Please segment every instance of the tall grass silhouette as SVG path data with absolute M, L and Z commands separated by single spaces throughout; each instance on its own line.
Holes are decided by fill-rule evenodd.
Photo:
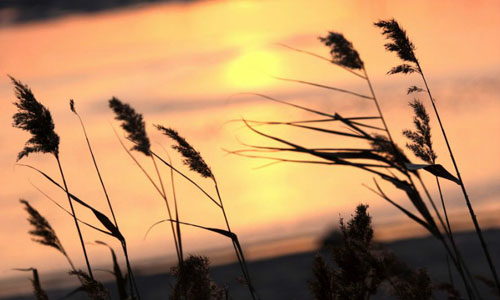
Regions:
M 367 95 L 341 88 L 312 82 L 306 80 L 275 77 L 277 79 L 315 87 L 353 96 L 374 103 L 378 116 L 366 116 L 344 117 L 338 112 L 333 113 L 317 110 L 263 94 L 249 93 L 254 96 L 296 108 L 320 117 L 320 118 L 289 122 L 246 120 L 240 120 L 250 131 L 283 146 L 268 146 L 244 144 L 246 148 L 230 151 L 229 153 L 247 157 L 271 160 L 271 164 L 287 162 L 347 166 L 360 169 L 373 175 L 374 187 L 365 186 L 398 209 L 412 220 L 419 224 L 440 241 L 460 276 L 470 299 L 477 299 L 481 298 L 473 276 L 468 267 L 455 242 L 439 180 L 444 179 L 454 182 L 461 187 L 479 239 L 483 249 L 495 283 L 497 283 L 496 271 L 465 189 L 433 99 L 419 63 L 414 52 L 415 47 L 395 20 L 376 22 L 375 26 L 380 27 L 390 41 L 385 46 L 388 51 L 395 52 L 404 63 L 391 69 L 388 74 L 406 74 L 417 73 L 421 75 L 425 85 L 425 89 L 414 86 L 408 87 L 407 94 L 426 91 L 435 112 L 456 171 L 456 176 L 447 171 L 442 165 L 436 163 L 437 155 L 432 147 L 431 132 L 429 117 L 422 102 L 417 99 L 410 103 L 415 115 L 414 120 L 415 130 L 406 130 L 402 133 L 410 140 L 407 146 L 417 157 L 423 160 L 426 164 L 414 164 L 395 143 L 370 79 L 364 62 L 350 41 L 342 33 L 332 32 L 318 39 L 330 50 L 331 58 L 287 45 L 281 45 L 289 49 L 327 61 L 358 77 L 366 83 L 371 94 Z M 281 126 L 321 133 L 346 139 L 364 140 L 369 147 L 363 148 L 314 148 L 265 132 L 261 127 Z M 404 192 L 417 213 L 412 212 L 390 198 L 382 189 L 376 178 L 390 183 L 397 189 Z M 438 208 L 423 181 L 421 171 L 435 175 L 440 197 L 442 213 Z M 264 153 L 283 153 L 285 152 L 304 154 L 314 159 L 291 159 L 281 156 L 272 156 Z M 331 125 L 335 123 L 341 123 L 346 130 L 339 130 L 315 124 Z M 366 121 L 380 120 L 380 127 Z M 429 202 L 426 202 L 421 195 L 422 191 Z
M 185 164 L 193 171 L 213 182 L 216 196 L 212 196 L 191 178 L 173 166 L 169 154 L 167 160 L 153 151 L 146 132 L 146 127 L 142 115 L 138 113 L 129 105 L 113 97 L 108 103 L 127 135 L 127 139 L 133 143 L 133 147 L 129 150 L 115 131 L 119 141 L 124 149 L 146 176 L 165 202 L 168 218 L 158 223 L 165 221 L 170 223 L 178 260 L 177 268 L 171 269 L 177 280 L 171 299 L 200 299 L 199 295 L 204 294 L 210 299 L 228 299 L 227 291 L 217 288 L 208 276 L 208 259 L 191 256 L 184 260 L 180 225 L 196 227 L 225 236 L 231 240 L 247 286 L 253 299 L 259 299 L 251 280 L 245 256 L 237 235 L 231 229 L 218 184 L 215 176 L 208 165 L 194 148 L 174 130 L 160 125 L 154 126 L 176 143 L 172 147 L 183 156 Z M 74 101 L 70 100 L 70 109 L 78 118 L 102 189 L 113 221 L 103 213 L 69 191 L 66 182 L 59 159 L 59 137 L 54 131 L 54 125 L 50 113 L 34 96 L 30 89 L 19 81 L 11 77 L 19 103 L 15 103 L 19 110 L 14 116 L 14 126 L 30 132 L 32 137 L 18 156 L 18 160 L 32 153 L 39 152 L 52 154 L 56 157 L 63 181 L 62 185 L 45 172 L 31 165 L 17 164 L 33 170 L 64 192 L 70 201 L 71 211 L 67 210 L 39 188 L 34 187 L 74 219 L 85 255 L 89 273 L 77 270 L 49 223 L 26 200 L 21 200 L 30 216 L 29 221 L 35 228 L 29 233 L 35 237 L 35 241 L 54 248 L 66 257 L 71 267 L 70 275 L 76 275 L 82 286 L 67 296 L 79 291 L 84 291 L 92 299 L 109 299 L 109 295 L 101 283 L 94 279 L 85 247 L 85 242 L 80 230 L 80 223 L 94 230 L 117 239 L 122 247 L 128 273 L 123 275 L 118 263 L 115 251 L 106 242 L 96 241 L 96 244 L 110 248 L 114 274 L 120 300 L 141 299 L 128 255 L 126 239 L 119 229 L 118 222 L 87 133 L 83 120 L 76 110 Z M 199 190 L 221 210 L 227 229 L 211 228 L 181 221 L 180 219 L 173 178 L 175 172 Z M 172 212 L 165 185 L 155 160 L 158 160 L 170 168 L 172 188 L 174 196 L 174 215 Z M 91 211 L 104 230 L 88 222 L 78 218 L 73 207 L 73 201 Z M 159 185 L 130 151 L 139 151 L 152 159 Z M 41 286 L 38 275 L 34 268 L 24 270 L 33 271 L 35 296 L 43 300 L 46 295 Z M 193 278 L 198 281 L 189 282 Z M 198 275 L 192 273 L 200 271 Z M 195 285 L 201 283 L 201 287 Z
M 14 121 L 13 126 L 21 129 L 30 132 L 32 136 L 26 143 L 25 148 L 18 154 L 17 161 L 30 154 L 38 152 L 51 154 L 55 157 L 63 182 L 67 197 L 81 244 L 90 278 L 93 278 L 93 276 L 84 241 L 74 209 L 73 204 L 66 182 L 59 155 L 59 137 L 54 130 L 54 124 L 49 110 L 40 103 L 34 96 L 31 90 L 25 85 L 12 77 L 10 77 L 15 88 L 15 92 L 18 102 L 14 103 L 19 110 L 13 117 Z
M 435 102 L 420 63 L 414 52 L 415 48 L 407 36 L 405 31 L 399 26 L 398 21 L 393 20 L 381 21 L 374 24 L 383 29 L 383 34 L 392 42 L 385 44 L 387 51 L 396 52 L 401 59 L 409 64 L 403 64 L 393 68 L 388 74 L 405 73 L 415 73 L 419 74 L 424 84 L 427 95 L 431 104 L 443 136 L 450 157 L 458 179 L 456 182 L 459 184 L 476 232 L 481 244 L 484 254 L 486 258 L 498 292 L 500 292 L 500 282 L 496 270 L 494 266 L 486 243 L 472 206 L 463 181 L 454 155 Z M 415 86 L 409 88 L 409 91 L 422 89 Z M 439 181 L 436 182 L 439 186 Z

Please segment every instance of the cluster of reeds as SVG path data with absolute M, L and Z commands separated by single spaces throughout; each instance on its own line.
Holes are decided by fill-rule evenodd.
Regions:
M 458 295 L 456 291 L 448 286 L 433 286 L 426 271 L 422 269 L 415 271 L 399 260 L 393 253 L 377 244 L 373 241 L 373 230 L 371 222 L 371 217 L 367 212 L 368 206 L 359 204 L 356 209 L 355 215 L 345 225 L 341 218 L 340 222 L 341 238 L 340 244 L 326 248 L 329 260 L 320 255 L 315 256 L 313 267 L 313 278 L 309 283 L 313 298 L 319 300 L 348 299 L 368 299 L 375 294 L 395 297 L 398 299 L 413 300 L 431 299 L 433 289 L 444 290 L 451 297 Z
M 481 295 L 478 290 L 474 277 L 470 272 L 465 260 L 456 245 L 439 180 L 444 179 L 454 182 L 460 187 L 491 273 L 492 281 L 500 292 L 498 277 L 485 241 L 468 196 L 433 97 L 416 54 L 414 45 L 396 21 L 392 20 L 375 22 L 389 42 L 385 44 L 386 51 L 395 52 L 403 63 L 389 70 L 388 74 L 417 74 L 422 78 L 424 89 L 415 85 L 408 88 L 407 94 L 425 92 L 431 104 L 452 160 L 455 174 L 450 173 L 445 167 L 436 162 L 437 156 L 432 146 L 430 118 L 423 103 L 417 97 L 410 103 L 415 115 L 413 122 L 415 126 L 415 130 L 406 130 L 402 133 L 408 138 L 407 148 L 424 163 L 414 164 L 395 143 L 382 111 L 363 60 L 350 41 L 342 33 L 330 32 L 319 40 L 330 49 L 331 58 L 286 45 L 286 48 L 322 59 L 347 71 L 365 82 L 369 91 L 368 95 L 337 87 L 297 79 L 277 78 L 283 80 L 330 90 L 339 93 L 352 96 L 373 103 L 377 112 L 377 116 L 363 116 L 345 117 L 337 112 L 333 113 L 317 110 L 258 93 L 253 95 L 311 113 L 319 118 L 291 122 L 240 120 L 254 133 L 275 142 L 280 146 L 245 145 L 246 148 L 229 152 L 237 155 L 270 160 L 274 163 L 286 162 L 349 166 L 373 174 L 374 186 L 368 188 L 394 206 L 411 219 L 423 227 L 440 241 L 461 277 L 464 286 L 470 299 L 480 299 Z M 283 126 L 317 132 L 346 139 L 362 140 L 366 142 L 367 147 L 359 148 L 314 148 L 262 131 L 263 126 Z M 405 194 L 414 210 L 407 209 L 404 204 L 392 200 L 382 189 L 377 178 L 390 184 Z M 441 211 L 435 203 L 422 179 L 425 174 L 432 174 L 435 178 L 440 197 Z M 315 158 L 289 159 L 285 156 L 272 156 L 264 153 L 298 153 Z M 333 128 L 333 124 L 341 124 L 346 130 Z M 373 124 L 378 120 L 380 125 Z
M 185 260 L 182 244 L 181 225 L 193 226 L 225 236 L 231 240 L 247 286 L 253 299 L 258 298 L 252 283 L 243 251 L 237 236 L 231 229 L 216 178 L 209 166 L 203 159 L 198 151 L 174 130 L 160 125 L 154 125 L 158 130 L 174 141 L 173 149 L 177 150 L 184 159 L 184 164 L 204 178 L 210 179 L 214 185 L 214 197 L 188 176 L 174 167 L 169 156 L 165 159 L 152 150 L 142 115 L 138 113 L 129 105 L 113 97 L 109 102 L 109 107 L 114 111 L 116 119 L 121 121 L 121 126 L 127 135 L 127 139 L 134 144 L 129 151 L 117 133 L 118 140 L 128 154 L 142 171 L 166 204 L 167 218 L 159 222 L 169 222 L 171 228 L 178 261 L 177 267 L 172 270 L 177 280 L 171 299 L 203 299 L 197 296 L 205 293 L 209 299 L 222 299 L 228 294 L 215 286 L 208 276 L 208 259 L 190 256 Z M 16 92 L 18 112 L 14 116 L 14 126 L 30 132 L 32 136 L 18 156 L 18 160 L 32 153 L 40 152 L 54 154 L 63 180 L 62 185 L 46 173 L 32 166 L 20 164 L 37 172 L 65 193 L 68 199 L 71 210 L 67 210 L 56 201 L 39 189 L 41 193 L 71 216 L 74 220 L 81 243 L 87 267 L 87 273 L 76 268 L 47 220 L 25 200 L 21 200 L 30 216 L 28 220 L 34 228 L 30 233 L 36 242 L 55 248 L 67 258 L 71 268 L 70 274 L 78 276 L 81 286 L 77 291 L 85 291 L 91 299 L 109 299 L 109 295 L 102 285 L 94 277 L 85 245 L 85 240 L 79 227 L 82 224 L 120 241 L 126 263 L 127 273 L 123 274 L 118 263 L 117 256 L 113 249 L 104 242 L 96 241 L 97 244 L 107 246 L 111 252 L 114 274 L 120 299 L 140 299 L 140 293 L 136 284 L 128 254 L 126 239 L 119 229 L 118 223 L 83 121 L 77 111 L 73 100 L 69 101 L 70 109 L 79 119 L 97 175 L 112 217 L 112 221 L 104 214 L 70 192 L 63 171 L 59 155 L 59 137 L 55 132 L 55 127 L 49 110 L 36 99 L 29 87 L 11 77 Z M 198 189 L 221 210 L 227 229 L 206 227 L 181 221 L 174 187 L 174 174 L 178 174 Z M 74 204 L 80 205 L 90 210 L 105 230 L 80 219 L 75 215 Z M 151 158 L 157 178 L 156 182 L 131 151 L 137 151 Z M 38 273 L 34 270 L 34 282 L 35 294 L 38 299 L 47 299 L 46 295 L 41 288 Z M 166 185 L 157 165 L 157 160 L 169 167 L 171 184 Z M 167 198 L 167 187 L 173 190 L 173 202 Z M 193 278 L 198 279 L 193 283 L 189 281 Z

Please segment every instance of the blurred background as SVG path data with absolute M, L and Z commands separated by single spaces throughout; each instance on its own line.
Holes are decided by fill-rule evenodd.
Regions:
M 389 76 L 385 73 L 399 62 L 395 55 L 384 51 L 384 38 L 372 24 L 380 19 L 395 18 L 409 33 L 430 84 L 480 223 L 485 229 L 499 226 L 500 203 L 499 148 L 500 74 L 498 1 L 313 1 L 111 1 L 0 1 L 0 145 L 1 210 L 0 216 L 0 295 L 30 291 L 29 282 L 13 268 L 37 267 L 42 274 L 58 274 L 67 268 L 65 259 L 53 249 L 33 243 L 28 235 L 29 225 L 19 199 L 26 199 L 48 219 L 75 263 L 83 268 L 84 262 L 72 220 L 34 187 L 38 187 L 62 205 L 67 206 L 66 196 L 33 171 L 14 164 L 29 134 L 11 127 L 15 96 L 8 74 L 29 85 L 37 98 L 51 110 L 61 142 L 61 160 L 72 192 L 103 212 L 109 212 L 79 123 L 69 109 L 68 101 L 73 98 L 84 121 L 113 204 L 121 230 L 127 239 L 132 262 L 146 274 L 165 272 L 176 259 L 170 229 L 164 224 L 156 226 L 145 239 L 145 233 L 153 223 L 166 218 L 165 204 L 123 149 L 112 131 L 119 127 L 106 103 L 113 95 L 130 104 L 145 117 L 153 148 L 162 153 L 171 142 L 154 129 L 152 123 L 176 128 L 203 156 L 216 176 L 232 228 L 238 234 L 250 260 L 313 251 L 321 237 L 338 224 L 339 216 L 348 218 L 358 203 L 369 204 L 378 240 L 385 241 L 421 236 L 425 233 L 389 204 L 361 185 L 373 182 L 368 174 L 345 167 L 283 163 L 265 167 L 269 161 L 229 155 L 224 151 L 244 148 L 243 143 L 272 145 L 246 128 L 238 119 L 285 121 L 311 119 L 311 114 L 245 93 L 259 93 L 331 113 L 338 112 L 344 116 L 373 115 L 377 112 L 371 102 L 319 88 L 277 80 L 274 76 L 309 81 L 365 93 L 369 92 L 364 81 L 328 62 L 285 48 L 283 44 L 329 57 L 328 49 L 317 39 L 331 31 L 342 32 L 352 42 L 364 61 L 389 125 L 397 142 L 402 146 L 407 142 L 399 132 L 412 126 L 412 112 L 407 103 L 417 94 L 406 96 L 407 86 L 422 84 L 417 76 Z M 225 227 L 221 213 L 210 201 L 180 178 L 175 178 L 181 217 L 185 221 L 211 227 Z M 185 252 L 209 255 L 215 265 L 233 261 L 230 243 L 225 238 L 192 228 L 184 228 L 183 233 Z M 345 140 L 285 127 L 260 127 L 264 131 L 306 145 L 345 147 Z M 453 182 L 442 182 L 453 227 L 466 230 L 471 228 L 461 192 Z M 33 154 L 21 161 L 41 169 L 58 180 L 57 166 L 51 155 Z M 109 251 L 101 246 L 89 245 L 90 260 L 97 266 L 109 265 Z M 439 130 L 434 130 L 434 141 L 440 161 L 449 171 L 452 167 Z M 116 242 L 85 227 L 83 233 L 87 241 L 104 240 L 118 249 Z M 405 196 L 388 187 L 386 191 L 406 207 L 411 208 Z M 211 182 L 190 172 L 194 180 L 214 194 Z M 177 153 L 169 150 L 176 166 L 188 172 Z M 137 152 L 136 157 L 153 173 L 151 161 Z M 83 220 L 95 220 L 86 210 L 76 210 Z M 168 168 L 160 168 L 166 179 L 169 174 Z M 433 177 L 425 178 L 433 188 Z

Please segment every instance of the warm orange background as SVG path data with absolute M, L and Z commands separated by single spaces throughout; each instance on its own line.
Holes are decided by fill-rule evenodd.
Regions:
M 472 200 L 481 221 L 499 212 L 499 162 L 500 102 L 498 13 L 500 5 L 497 1 L 276 1 L 210 1 L 187 4 L 166 4 L 87 15 L 74 15 L 54 20 L 0 28 L 0 74 L 9 74 L 30 85 L 37 98 L 51 109 L 61 141 L 61 157 L 72 191 L 103 212 L 107 210 L 78 121 L 69 110 L 68 99 L 73 98 L 85 122 L 121 227 L 130 244 L 132 262 L 158 256 L 163 263 L 172 259 L 174 252 L 169 227 L 160 224 L 144 241 L 143 235 L 151 224 L 167 217 L 163 202 L 120 146 L 113 134 L 110 123 L 118 126 L 107 106 L 107 100 L 115 95 L 144 114 L 153 146 L 161 152 L 159 145 L 168 146 L 170 142 L 153 129 L 153 122 L 174 127 L 199 150 L 216 174 L 233 229 L 239 234 L 244 246 L 261 241 L 302 236 L 315 238 L 337 222 L 339 215 L 348 216 L 359 202 L 369 203 L 381 238 L 390 239 L 387 225 L 406 220 L 399 212 L 360 185 L 372 181 L 365 173 L 342 167 L 283 164 L 253 170 L 267 162 L 227 155 L 222 149 L 240 149 L 238 140 L 255 144 L 269 143 L 246 130 L 240 123 L 226 123 L 237 118 L 284 121 L 312 118 L 303 112 L 253 97 L 236 95 L 241 92 L 258 92 L 315 108 L 350 116 L 376 114 L 372 103 L 328 91 L 275 80 L 270 75 L 307 80 L 368 93 L 367 86 L 357 78 L 326 62 L 282 48 L 278 42 L 327 56 L 329 51 L 316 39 L 330 30 L 343 32 L 359 51 L 366 64 L 390 126 L 401 145 L 406 143 L 398 132 L 412 126 L 406 87 L 420 83 L 418 77 L 386 76 L 385 72 L 398 62 L 394 55 L 383 50 L 384 39 L 372 22 L 394 16 L 404 27 L 417 47 L 417 54 L 428 77 Z M 64 259 L 55 250 L 30 242 L 29 227 L 18 198 L 28 199 L 49 220 L 75 262 L 83 267 L 83 259 L 72 220 L 41 195 L 29 182 L 42 189 L 63 205 L 68 205 L 65 196 L 32 171 L 15 166 L 15 158 L 29 135 L 11 127 L 14 96 L 8 77 L 1 75 L 0 82 L 1 201 L 0 220 L 0 278 L 18 275 L 12 268 L 34 266 L 42 272 L 66 268 Z M 215 206 L 183 181 L 176 177 L 182 219 L 211 227 L 223 227 L 222 216 Z M 228 246 L 228 241 L 208 233 L 186 228 L 183 234 L 187 253 Z M 267 131 L 307 145 L 344 146 L 343 140 L 277 126 Z M 456 184 L 445 182 L 443 186 L 452 214 L 459 217 L 465 207 Z M 47 155 L 32 155 L 22 162 L 34 165 L 59 179 L 54 159 Z M 97 266 L 108 262 L 107 249 L 89 245 L 90 258 Z M 437 129 L 434 136 L 440 162 L 451 171 L 451 165 Z M 115 242 L 84 228 L 86 240 L 104 239 L 116 247 Z M 209 182 L 192 173 L 192 177 L 212 192 Z M 150 160 L 136 153 L 149 171 L 153 171 Z M 83 219 L 94 220 L 83 209 L 77 212 Z M 405 201 L 404 195 L 392 193 L 396 200 Z M 417 234 L 410 230 L 396 234 Z M 175 161 L 180 165 L 180 157 L 174 154 Z M 467 220 L 456 216 L 455 222 Z

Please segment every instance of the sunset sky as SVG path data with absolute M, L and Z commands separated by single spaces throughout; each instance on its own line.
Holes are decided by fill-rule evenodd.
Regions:
M 384 51 L 384 39 L 372 22 L 393 17 L 407 30 L 434 94 L 478 217 L 489 225 L 500 225 L 493 217 L 500 212 L 500 147 L 500 95 L 500 38 L 498 34 L 500 3 L 496 1 L 274 1 L 202 1 L 185 4 L 158 4 L 83 15 L 70 15 L 55 19 L 0 27 L 0 145 L 1 208 L 0 213 L 0 280 L 19 275 L 12 268 L 37 267 L 43 273 L 67 268 L 64 258 L 53 249 L 33 243 L 28 235 L 29 225 L 19 199 L 26 199 L 47 218 L 77 265 L 82 266 L 84 262 L 73 221 L 34 187 L 38 187 L 63 206 L 68 207 L 66 196 L 33 171 L 16 165 L 16 156 L 30 136 L 11 126 L 15 97 L 7 73 L 29 85 L 37 98 L 51 110 L 61 142 L 61 159 L 71 191 L 103 212 L 109 213 L 78 120 L 69 109 L 68 101 L 73 98 L 84 121 L 122 230 L 130 245 L 132 262 L 160 256 L 167 264 L 174 256 L 171 232 L 165 224 L 156 226 L 145 240 L 143 235 L 154 222 L 167 218 L 163 201 L 119 144 L 112 127 L 122 132 L 106 103 L 113 95 L 130 104 L 144 115 L 153 148 L 160 153 L 172 143 L 153 128 L 153 123 L 175 128 L 202 154 L 217 178 L 232 228 L 240 236 L 243 246 L 277 239 L 307 237 L 311 242 L 337 223 L 340 216 L 348 217 L 359 202 L 368 203 L 382 240 L 419 233 L 411 229 L 392 233 L 389 223 L 405 229 L 405 216 L 361 185 L 373 183 L 369 174 L 343 167 L 300 164 L 280 164 L 259 168 L 270 161 L 228 155 L 223 149 L 235 150 L 245 148 L 242 144 L 275 145 L 251 132 L 234 119 L 273 121 L 305 120 L 314 117 L 302 111 L 267 101 L 244 93 L 260 93 L 316 109 L 347 116 L 376 115 L 374 103 L 326 90 L 278 80 L 273 76 L 311 81 L 364 93 L 369 92 L 365 82 L 328 62 L 279 46 L 284 44 L 329 57 L 328 49 L 317 39 L 331 31 L 343 32 L 361 54 L 393 134 L 400 146 L 406 143 L 400 132 L 413 126 L 408 101 L 417 96 L 429 105 L 424 95 L 406 96 L 407 86 L 422 84 L 417 76 L 387 76 L 386 72 L 399 62 L 395 55 Z M 181 217 L 185 221 L 212 227 L 224 227 L 223 216 L 212 203 L 180 177 L 175 177 Z M 259 127 L 263 131 L 307 145 L 345 147 L 344 140 L 287 127 Z M 185 251 L 192 253 L 231 246 L 226 239 L 197 229 L 184 228 Z M 453 220 L 463 225 L 466 208 L 457 185 L 444 181 L 443 187 Z M 59 180 L 56 162 L 51 155 L 34 154 L 20 161 L 41 169 Z M 184 167 L 180 156 L 172 150 L 168 150 L 177 166 L 215 195 L 212 183 Z M 452 166 L 439 131 L 433 130 L 439 162 L 451 171 Z M 107 249 L 89 244 L 90 259 L 97 265 L 109 263 Z M 89 243 L 99 238 L 118 248 L 116 242 L 85 227 L 84 236 Z M 404 196 L 387 185 L 387 192 L 407 207 L 411 207 Z M 150 173 L 154 170 L 151 161 L 139 153 L 133 153 Z M 83 219 L 96 224 L 92 215 L 80 208 L 76 213 Z M 169 182 L 169 169 L 161 167 L 165 182 Z M 434 196 L 437 192 L 430 175 L 427 180 Z

